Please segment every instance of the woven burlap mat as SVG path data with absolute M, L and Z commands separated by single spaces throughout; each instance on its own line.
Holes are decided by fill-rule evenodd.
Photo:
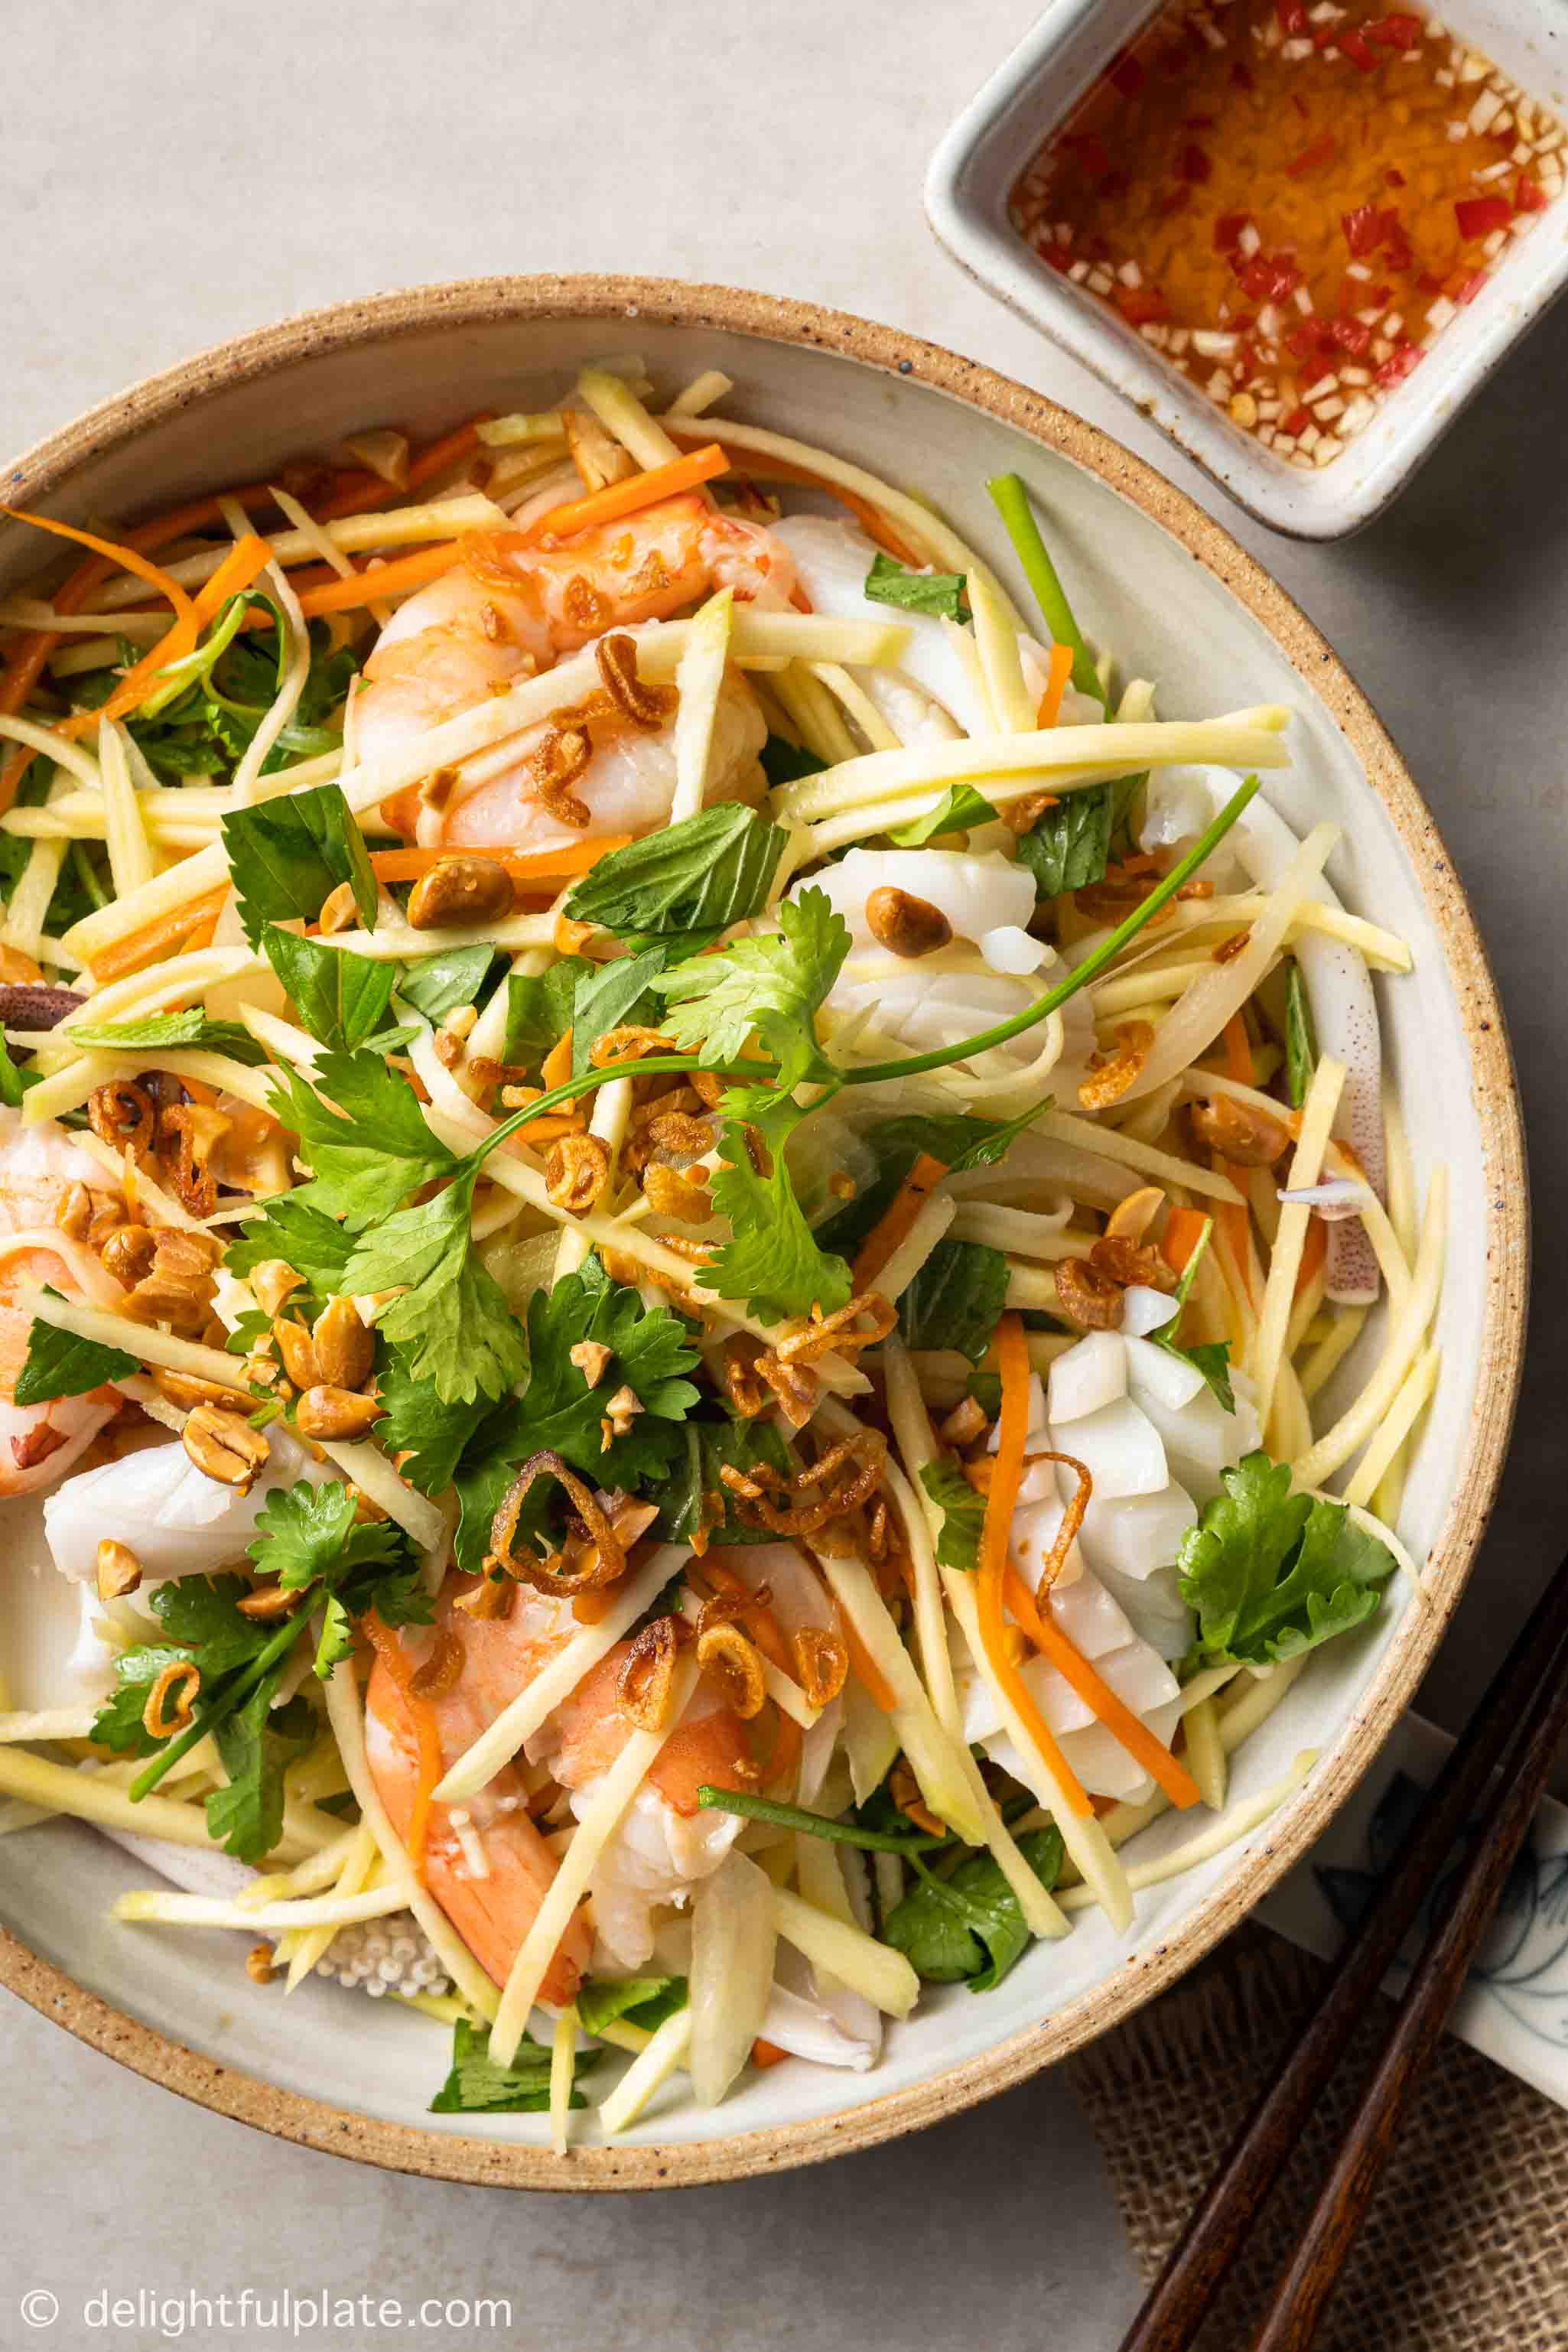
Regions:
M 1426 2078 L 1343 2273 L 1319 2340 L 1325 2352 L 1568 2352 L 1568 2113 L 1451 2037 Z M 1071 2077 L 1101 2145 L 1133 2252 L 1145 2278 L 1152 2278 L 1268 2074 L 1309 2015 L 1326 1975 L 1323 1966 L 1263 1929 L 1247 1927 L 1182 1985 L 1068 2063 Z M 1242 2352 L 1282 2263 L 1289 2215 L 1301 2215 L 1320 2179 L 1329 2138 L 1342 2126 L 1392 2011 L 1381 1997 L 1320 2109 L 1249 2249 L 1215 2305 L 1199 2340 L 1203 2352 Z

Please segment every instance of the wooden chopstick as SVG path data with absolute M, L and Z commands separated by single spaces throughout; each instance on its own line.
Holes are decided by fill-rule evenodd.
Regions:
M 1298 2142 L 1313 2106 L 1496 1773 L 1503 1775 L 1482 1814 L 1480 1837 L 1442 1921 L 1406 1990 L 1387 2049 L 1361 2097 L 1323 2193 L 1313 2209 L 1253 2352 L 1299 2352 L 1310 2340 L 1410 2095 L 1435 2046 L 1568 1729 L 1568 1565 L 1565 1559 L 1517 1640 L 1407 1834 L 1372 1909 L 1342 1956 L 1321 2005 L 1231 2145 L 1122 2344 L 1121 2352 L 1185 2352 Z

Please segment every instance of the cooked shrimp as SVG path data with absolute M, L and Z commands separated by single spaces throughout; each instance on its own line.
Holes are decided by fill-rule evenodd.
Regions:
M 435 725 L 614 630 L 670 616 L 722 585 L 744 600 L 776 606 L 789 603 L 795 575 L 788 551 L 766 530 L 717 512 L 697 495 L 687 494 L 560 545 L 523 543 L 517 534 L 475 537 L 451 569 L 400 607 L 384 630 L 365 668 L 366 686 L 355 706 L 356 736 L 362 758 L 400 749 Z M 535 758 L 550 730 L 542 726 L 508 747 L 504 762 L 475 761 L 438 807 L 416 793 L 400 794 L 386 813 L 424 845 L 482 841 L 538 849 L 584 833 L 649 831 L 668 813 L 675 782 L 668 728 L 646 732 L 617 713 L 592 720 L 590 765 L 571 779 L 570 794 L 588 814 L 565 819 L 541 797 Z M 753 698 L 742 680 L 731 678 L 721 698 L 710 770 L 710 797 L 754 796 L 763 784 L 754 761 L 766 732 Z
M 117 1391 L 109 1386 L 39 1406 L 19 1407 L 14 1402 L 16 1383 L 26 1360 L 33 1317 L 22 1300 L 45 1284 L 103 1307 L 118 1307 L 124 1293 L 88 1246 L 61 1231 L 56 1221 L 73 1185 L 104 1187 L 103 1170 L 53 1121 L 24 1129 L 18 1111 L 0 1108 L 0 1496 L 23 1494 L 50 1484 L 80 1454 L 121 1404 Z
M 683 1720 L 669 1736 L 594 1872 L 589 1893 L 598 1956 L 608 1966 L 632 1970 L 647 1963 L 654 1946 L 653 1911 L 659 1906 L 684 1904 L 693 1885 L 716 1869 L 744 1824 L 737 1817 L 700 1808 L 697 1791 L 705 1782 L 732 1787 L 751 1768 L 742 1723 L 704 1683 L 700 1683 Z M 618 1644 L 584 1681 L 540 1737 L 551 1770 L 572 1793 L 573 1811 L 580 1817 L 590 1808 L 601 1778 L 616 1759 L 634 1727 L 616 1705 L 616 1685 L 631 1643 Z
M 509 1765 L 464 1806 L 432 1805 L 425 1856 L 428 1890 L 494 1982 L 502 1986 L 555 1874 L 557 1863 L 526 1809 L 527 1790 L 521 1772 Z M 476 1622 L 452 1605 L 468 1581 L 453 1579 L 444 1587 L 432 1630 L 409 1629 L 401 1637 L 416 1664 L 432 1655 L 442 1634 L 461 1644 L 462 1666 L 450 1690 L 430 1699 L 447 1765 L 468 1748 L 561 1643 L 553 1615 L 563 1605 L 519 1592 L 511 1616 Z M 408 1837 L 420 1775 L 416 1731 L 402 1693 L 385 1664 L 378 1658 L 366 1694 L 367 1755 L 377 1789 L 400 1837 Z M 542 1999 L 558 2003 L 570 2001 L 588 1965 L 592 1938 L 585 1920 L 579 1915 L 563 1936 L 542 1989 Z

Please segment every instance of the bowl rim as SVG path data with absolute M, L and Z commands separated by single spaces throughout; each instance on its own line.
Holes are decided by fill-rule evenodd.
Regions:
M 1390 430 L 1377 447 L 1369 430 L 1327 469 L 1306 471 L 1284 466 L 1093 299 L 1046 268 L 1005 218 L 1005 200 L 978 191 L 995 157 L 1007 156 L 1006 182 L 1069 114 L 1086 85 L 1070 72 L 1053 94 L 1052 77 L 1092 39 L 1095 18 L 1131 19 L 1118 42 L 1159 16 L 1158 0 L 1058 0 L 1025 33 L 943 132 L 928 164 L 924 193 L 926 219 L 939 245 L 974 283 L 1081 363 L 1152 424 L 1248 515 L 1283 535 L 1310 542 L 1335 541 L 1366 529 L 1396 499 L 1514 349 L 1568 289 L 1568 243 L 1531 236 L 1500 257 L 1487 290 L 1495 298 L 1464 309 L 1443 335 L 1435 363 L 1398 386 L 1389 404 Z M 1568 218 L 1568 194 L 1552 199 L 1551 207 Z
M 247 2074 L 192 2050 L 91 1991 L 0 1926 L 0 1982 L 90 2046 L 192 2101 L 286 2139 L 395 2170 L 473 2183 L 562 2190 L 662 2188 L 732 2179 L 866 2147 L 929 2124 L 1020 2082 L 1120 2021 L 1200 1958 L 1300 1856 L 1360 1778 L 1415 1687 L 1456 1606 L 1489 1516 L 1506 1454 L 1521 1371 L 1530 1250 L 1523 1127 L 1504 1015 L 1468 902 L 1431 814 L 1371 704 L 1308 617 L 1215 518 L 1110 436 L 1039 394 L 954 352 L 847 312 L 749 289 L 638 276 L 551 274 L 484 278 L 422 286 L 329 306 L 227 340 L 132 386 L 39 441 L 6 469 L 8 504 L 32 505 L 68 485 L 74 470 L 220 390 L 304 365 L 323 353 L 499 317 L 539 321 L 634 318 L 823 350 L 919 383 L 1018 429 L 1104 482 L 1179 541 L 1262 626 L 1340 727 L 1400 836 L 1440 940 L 1470 1058 L 1475 1108 L 1487 1166 L 1486 1291 L 1474 1404 L 1449 1505 L 1415 1599 L 1394 1627 L 1374 1677 L 1298 1797 L 1278 1815 L 1247 1877 L 1219 1887 L 1157 1948 L 1131 1957 L 1060 2011 L 970 2060 L 834 2116 L 684 2144 L 578 2148 L 563 2160 L 547 2147 L 450 2136 L 347 2110 Z

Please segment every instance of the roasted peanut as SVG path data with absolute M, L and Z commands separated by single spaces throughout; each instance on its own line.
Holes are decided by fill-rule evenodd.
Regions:
M 498 860 L 474 853 L 456 852 L 439 858 L 416 884 L 407 905 L 407 919 L 412 927 L 422 929 L 473 926 L 500 921 L 512 911 L 515 897 L 511 877 Z
M 124 1596 L 136 1590 L 142 1580 L 142 1565 L 135 1553 L 127 1546 L 112 1538 L 103 1538 L 97 1544 L 96 1583 L 99 1597 L 105 1601 Z
M 250 1277 L 251 1288 L 262 1310 L 270 1317 L 277 1316 L 284 1301 L 301 1283 L 301 1276 L 282 1259 L 269 1259 L 259 1262 L 253 1269 Z
M 302 1436 L 327 1441 L 352 1441 L 363 1436 L 386 1410 L 375 1399 L 330 1384 L 322 1383 L 311 1386 L 300 1397 L 295 1412 L 296 1424 Z
M 229 1388 L 200 1376 L 178 1372 L 159 1367 L 153 1373 L 154 1384 L 169 1402 L 185 1410 L 193 1410 L 200 1404 L 210 1404 L 232 1414 L 245 1415 L 252 1409 L 252 1400 L 237 1388 Z
M 122 1223 L 112 1226 L 99 1246 L 100 1262 L 116 1280 L 128 1286 L 135 1285 L 152 1267 L 156 1245 L 154 1234 L 145 1226 Z
M 87 1186 L 79 1181 L 71 1182 L 63 1196 L 55 1218 L 56 1227 L 71 1238 L 79 1239 L 86 1235 L 91 1224 L 94 1213 L 92 1196 Z
M 273 1323 L 272 1331 L 287 1376 L 300 1390 L 312 1388 L 321 1381 L 322 1375 L 312 1338 L 302 1325 L 281 1317 Z
M 919 959 L 948 945 L 952 938 L 952 925 L 936 906 L 900 888 L 885 886 L 872 891 L 866 901 L 866 919 L 874 937 L 888 950 L 901 959 Z
M 237 1414 L 205 1402 L 192 1411 L 182 1433 L 182 1443 L 193 1465 L 205 1475 L 246 1493 L 270 1459 L 267 1437 Z
M 301 1596 L 299 1591 L 276 1583 L 259 1586 L 238 1601 L 236 1605 L 240 1613 L 254 1621 L 267 1622 L 281 1619 L 299 1604 Z
M 612 1359 L 613 1350 L 602 1342 L 585 1339 L 574 1345 L 569 1351 L 569 1360 L 582 1373 L 590 1391 L 597 1386 Z
M 316 1323 L 311 1335 L 320 1381 L 331 1386 L 352 1391 L 360 1390 L 371 1375 L 374 1359 L 374 1338 L 348 1297 L 333 1298 Z

